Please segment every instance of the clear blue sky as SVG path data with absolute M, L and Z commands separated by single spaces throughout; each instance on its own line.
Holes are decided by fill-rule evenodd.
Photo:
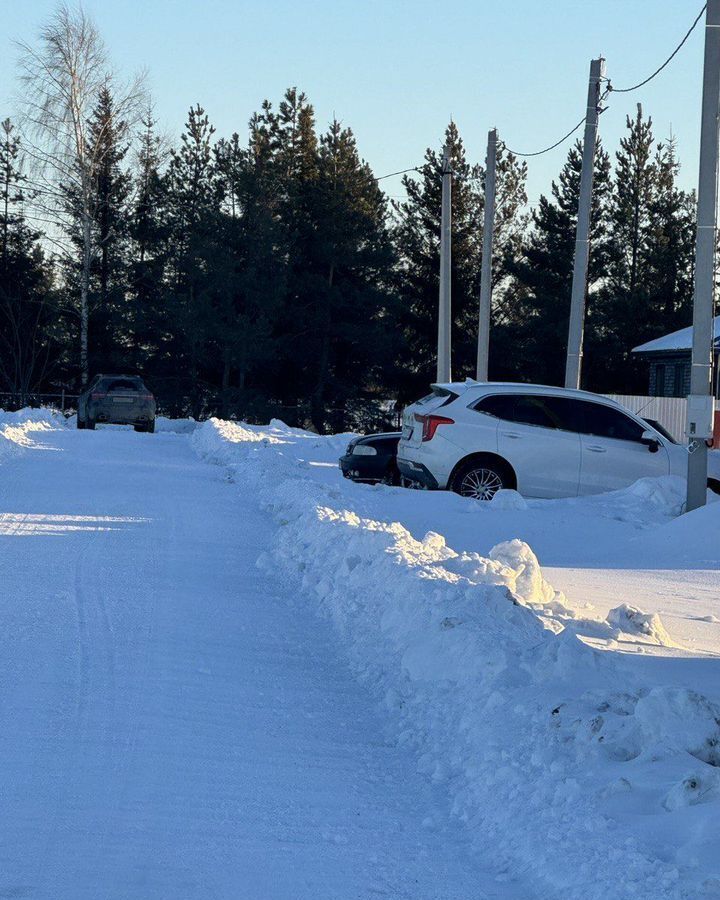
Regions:
M 438 145 L 450 116 L 457 122 L 472 161 L 484 159 L 487 129 L 496 125 L 507 144 L 520 151 L 542 148 L 568 130 L 583 115 L 590 58 L 599 54 L 606 56 L 608 73 L 618 88 L 642 80 L 671 52 L 700 10 L 703 0 L 518 0 L 514 3 L 461 0 L 449 5 L 427 0 L 201 0 L 86 0 L 84 5 L 99 25 L 117 70 L 130 72 L 146 66 L 160 124 L 172 137 L 180 133 L 189 105 L 200 101 L 220 134 L 244 133 L 249 117 L 265 97 L 277 102 L 286 86 L 296 85 L 307 93 L 323 126 L 335 114 L 355 131 L 361 153 L 378 175 L 418 164 L 427 145 Z M 657 136 L 677 135 L 684 186 L 695 187 L 698 151 L 703 30 L 700 24 L 678 56 L 651 85 L 631 95 L 614 95 L 600 122 L 605 146 L 614 149 L 623 131 L 626 113 L 633 114 L 638 100 L 653 117 Z M 6 5 L 0 48 L 0 117 L 14 112 L 16 39 L 32 40 L 55 0 L 30 0 Z M 530 200 L 547 190 L 563 162 L 566 146 L 529 163 Z M 399 178 L 383 182 L 390 195 L 399 193 Z

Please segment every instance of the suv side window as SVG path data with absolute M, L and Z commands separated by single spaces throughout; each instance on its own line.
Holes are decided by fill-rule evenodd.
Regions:
M 520 424 L 524 424 L 553 429 L 558 427 L 556 419 L 547 405 L 547 398 L 537 395 L 517 395 L 515 401 L 513 421 Z
M 561 423 L 559 427 L 582 434 L 628 441 L 640 442 L 645 429 L 620 411 L 600 403 L 564 398 L 548 398 L 548 402 L 556 409 Z
M 591 407 L 595 405 L 564 397 L 548 396 L 545 401 L 547 407 L 557 422 L 557 428 L 574 433 L 589 433 L 585 427 L 586 407 Z
M 585 415 L 586 427 L 586 432 L 593 435 L 621 440 L 639 442 L 645 429 L 639 424 L 618 410 L 606 406 L 602 404 L 586 403 L 588 408 Z
M 555 416 L 548 408 L 546 404 L 547 399 L 539 395 L 516 395 L 502 394 L 484 398 L 473 406 L 476 411 L 488 414 L 505 421 L 553 429 L 558 427 Z
M 482 398 L 472 406 L 473 410 L 507 421 L 513 421 L 513 414 L 515 399 L 514 395 L 497 394 Z

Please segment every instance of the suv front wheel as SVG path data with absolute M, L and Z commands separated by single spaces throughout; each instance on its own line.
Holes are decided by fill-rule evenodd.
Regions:
M 510 481 L 503 467 L 493 462 L 485 462 L 477 460 L 472 460 L 459 467 L 452 480 L 451 489 L 462 496 L 477 500 L 488 501 L 500 490 L 510 487 Z

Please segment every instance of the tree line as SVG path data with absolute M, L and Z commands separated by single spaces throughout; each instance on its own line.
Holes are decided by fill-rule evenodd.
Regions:
M 241 134 L 219 137 L 201 105 L 191 106 L 180 140 L 170 147 L 159 132 L 140 82 L 118 83 L 111 74 L 100 36 L 84 14 L 61 7 L 23 57 L 23 86 L 29 111 L 17 125 L 6 118 L 0 130 L 0 389 L 24 399 L 34 392 L 78 391 L 95 372 L 135 372 L 143 375 L 167 413 L 265 418 L 275 415 L 322 430 L 383 425 L 389 406 L 419 397 L 434 378 L 437 318 L 442 145 L 449 145 L 453 177 L 453 375 L 458 378 L 474 375 L 481 259 L 484 168 L 468 160 L 457 126 L 451 123 L 416 171 L 403 176 L 405 200 L 391 200 L 359 151 L 353 130 L 335 119 L 323 131 L 305 94 L 292 87 L 276 105 L 266 100 Z M 614 155 L 597 143 L 583 386 L 600 392 L 645 393 L 647 373 L 629 351 L 637 344 L 691 323 L 695 198 L 679 187 L 675 140 L 657 141 L 650 120 L 638 106 Z M 498 152 L 490 378 L 558 384 L 563 382 L 581 155 L 576 142 L 547 194 L 529 211 L 526 192 L 527 165 L 501 146 Z

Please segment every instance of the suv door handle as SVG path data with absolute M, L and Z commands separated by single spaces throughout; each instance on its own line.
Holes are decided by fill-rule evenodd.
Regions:
M 523 436 L 521 434 L 513 432 L 502 432 L 503 436 L 513 439 L 519 439 Z
M 606 448 L 596 445 L 589 445 L 585 448 L 589 451 L 599 453 L 603 453 L 607 452 Z

